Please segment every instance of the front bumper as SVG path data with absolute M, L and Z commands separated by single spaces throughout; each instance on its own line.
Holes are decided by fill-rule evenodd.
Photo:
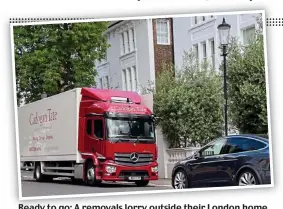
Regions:
M 101 166 L 98 172 L 97 173 L 96 179 L 106 181 L 132 181 L 147 180 L 151 181 L 154 180 L 158 180 L 158 170 L 157 172 L 158 163 L 156 162 L 152 162 L 151 164 L 142 166 L 126 166 L 118 164 L 112 161 L 105 161 Z

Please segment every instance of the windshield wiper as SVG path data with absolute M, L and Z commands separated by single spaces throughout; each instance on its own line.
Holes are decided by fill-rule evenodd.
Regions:
M 116 139 L 115 142 L 116 143 L 122 141 L 129 141 L 129 139 L 121 138 L 114 138 Z
M 136 136 L 136 139 L 135 144 L 136 142 L 139 143 L 139 139 L 142 138 L 140 136 Z M 133 135 L 132 137 L 134 137 Z
M 114 142 L 117 143 L 119 142 L 122 141 L 122 138 L 116 138 L 118 139 Z

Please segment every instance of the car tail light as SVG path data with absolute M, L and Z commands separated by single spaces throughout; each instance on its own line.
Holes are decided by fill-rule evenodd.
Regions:
M 269 157 L 267 158 L 262 160 L 260 164 L 261 164 L 262 168 L 265 170 L 270 170 L 270 158 Z

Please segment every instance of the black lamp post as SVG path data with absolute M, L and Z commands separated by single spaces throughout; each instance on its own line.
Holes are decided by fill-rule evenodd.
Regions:
M 224 107 L 224 112 L 225 130 L 225 136 L 229 135 L 228 134 L 228 104 L 227 99 L 228 101 L 227 94 L 227 67 L 226 58 L 228 53 L 227 50 L 230 32 L 231 25 L 230 25 L 225 22 L 225 18 L 223 18 L 223 22 L 217 27 L 219 32 L 220 42 L 222 49 L 222 53 L 224 65 L 224 98 L 225 102 Z

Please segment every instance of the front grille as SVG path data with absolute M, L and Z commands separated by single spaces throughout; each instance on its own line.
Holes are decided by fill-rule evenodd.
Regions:
M 148 165 L 153 162 L 153 154 L 147 153 L 135 153 L 138 158 L 137 160 L 133 159 L 131 159 L 131 155 L 133 155 L 133 153 L 115 153 L 114 156 L 115 163 L 128 166 L 139 166 Z
M 144 178 L 149 178 L 149 175 L 147 171 L 142 171 L 139 170 L 135 171 L 121 171 L 119 174 L 119 178 L 127 178 L 132 176 L 135 177 L 133 176 L 138 176 Z

